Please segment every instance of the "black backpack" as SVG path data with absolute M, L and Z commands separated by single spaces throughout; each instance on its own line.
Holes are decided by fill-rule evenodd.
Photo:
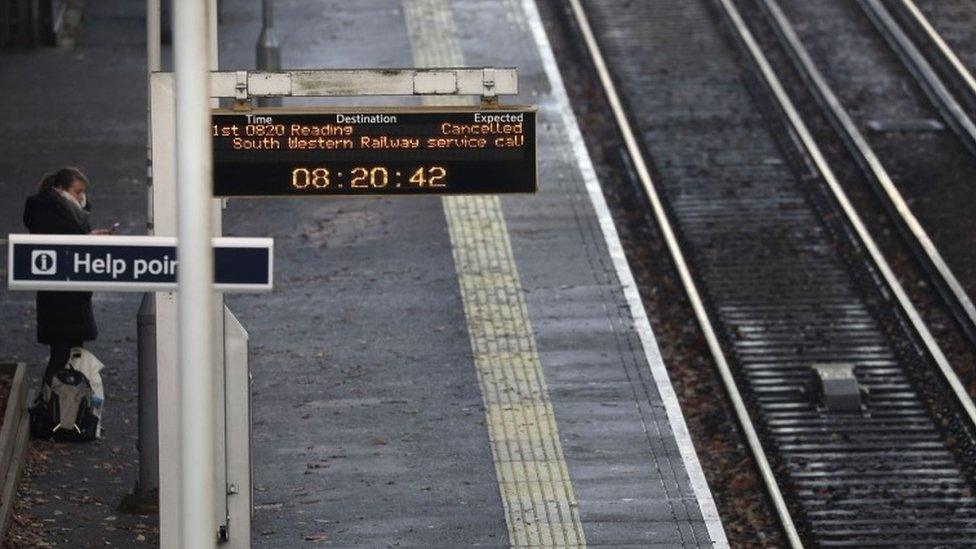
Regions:
M 35 439 L 77 442 L 92 441 L 99 437 L 99 419 L 93 411 L 92 404 L 93 390 L 90 382 L 85 375 L 71 367 L 70 363 L 55 374 L 50 385 L 44 384 L 42 391 L 29 411 L 31 436 Z

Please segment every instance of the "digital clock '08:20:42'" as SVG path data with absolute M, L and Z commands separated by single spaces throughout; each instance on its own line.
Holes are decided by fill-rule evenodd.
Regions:
M 330 169 L 322 166 L 303 166 L 293 168 L 291 172 L 291 188 L 304 191 L 322 191 L 347 189 L 368 191 L 374 189 L 399 188 L 422 189 L 445 189 L 448 185 L 448 171 L 445 167 L 434 165 L 397 169 L 380 166 L 356 166 L 344 172 Z

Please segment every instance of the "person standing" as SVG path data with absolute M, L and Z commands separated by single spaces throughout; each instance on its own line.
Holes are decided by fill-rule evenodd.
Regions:
M 23 223 L 32 234 L 109 234 L 112 230 L 104 229 L 92 230 L 89 220 L 91 205 L 87 199 L 88 179 L 78 168 L 66 167 L 46 175 L 41 181 L 36 194 L 28 197 L 25 205 Z M 68 363 L 72 347 L 82 347 L 86 341 L 96 340 L 98 333 L 93 310 L 91 292 L 52 292 L 38 291 L 36 299 L 37 323 L 37 342 L 50 346 L 50 358 L 42 380 L 49 386 L 54 375 Z

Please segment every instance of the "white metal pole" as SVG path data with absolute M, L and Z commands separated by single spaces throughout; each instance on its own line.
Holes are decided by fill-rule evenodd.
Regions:
M 211 54 L 209 67 L 213 71 L 218 70 L 219 66 L 218 62 L 219 50 L 218 32 L 219 26 L 219 0 L 210 0 L 207 2 L 208 8 L 208 27 L 210 34 L 209 45 Z
M 230 534 L 229 523 L 234 517 L 229 517 L 227 488 L 228 484 L 227 457 L 227 442 L 225 368 L 225 331 L 224 326 L 225 308 L 222 293 L 214 293 L 211 316 L 213 324 L 212 338 L 213 344 L 213 400 L 216 404 L 214 420 L 214 456 L 213 483 L 215 487 L 214 519 L 221 543 L 226 542 Z M 208 7 L 209 57 L 209 69 L 215 72 L 219 67 L 219 5 L 218 0 L 204 0 Z M 223 200 L 212 200 L 210 201 L 211 223 L 211 234 L 215 237 L 222 236 L 222 218 Z M 219 107 L 219 100 L 211 97 L 210 108 Z M 240 545 L 235 545 L 232 540 L 231 547 L 247 547 Z M 210 120 L 210 111 L 207 115 L 208 125 Z M 247 531 L 247 543 L 251 532 Z
M 161 66 L 161 0 L 147 0 L 147 66 L 149 72 L 156 72 L 160 70 Z
M 179 281 L 177 303 L 179 324 L 178 328 L 179 454 L 180 500 L 178 514 L 179 533 L 182 547 L 193 548 L 215 547 L 217 539 L 215 512 L 215 404 L 214 399 L 213 252 L 211 242 L 212 161 L 209 128 L 210 113 L 209 80 L 211 45 L 209 41 L 208 2 L 186 0 L 174 2 L 174 65 L 176 97 L 176 136 Z

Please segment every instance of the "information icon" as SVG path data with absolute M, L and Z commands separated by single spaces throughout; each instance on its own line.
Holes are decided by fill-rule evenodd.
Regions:
M 31 274 L 36 275 L 52 275 L 56 274 L 57 268 L 57 259 L 56 252 L 51 250 L 33 250 L 31 254 Z

